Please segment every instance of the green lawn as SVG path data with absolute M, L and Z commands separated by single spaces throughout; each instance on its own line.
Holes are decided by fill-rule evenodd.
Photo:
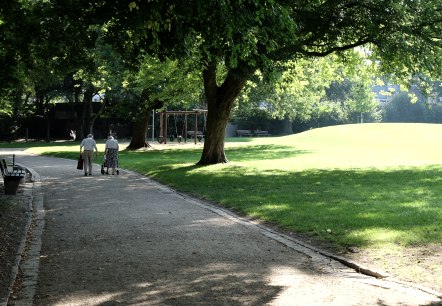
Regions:
M 167 149 L 120 153 L 120 165 L 124 168 L 135 170 L 182 191 L 192 193 L 253 217 L 278 224 L 290 230 L 311 234 L 334 243 L 338 247 L 355 246 L 363 248 L 398 248 L 442 243 L 442 125 L 422 124 L 365 124 L 339 126 L 317 129 L 291 136 L 266 138 L 247 138 L 240 142 L 226 140 L 226 153 L 231 163 L 204 167 L 194 166 L 201 154 L 201 145 L 174 146 Z M 78 154 L 78 143 L 67 142 L 48 147 L 41 146 L 28 149 L 33 152 L 75 158 Z M 98 146 L 103 152 L 103 143 Z
M 364 124 L 329 127 L 317 129 L 291 136 L 264 138 L 235 138 L 226 140 L 226 153 L 231 163 L 201 167 L 194 166 L 201 156 L 202 144 L 154 144 L 154 149 L 132 152 L 120 151 L 120 164 L 122 168 L 130 169 L 151 177 L 178 190 L 190 193 L 261 220 L 273 223 L 290 230 L 331 243 L 339 251 L 351 246 L 360 249 L 359 253 L 346 255 L 389 272 L 403 280 L 420 283 L 442 292 L 442 163 L 442 125 L 424 124 Z M 55 142 L 48 144 L 42 143 L 12 144 L 17 147 L 27 147 L 30 152 L 77 159 L 79 152 L 79 142 Z M 99 151 L 104 151 L 104 141 L 99 141 Z M 11 148 L 11 144 L 0 144 Z M 102 154 L 96 161 L 101 162 Z

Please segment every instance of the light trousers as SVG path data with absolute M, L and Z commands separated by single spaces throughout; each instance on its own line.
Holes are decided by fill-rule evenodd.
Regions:
M 89 150 L 85 150 L 83 154 L 84 164 L 84 172 L 87 173 L 91 174 L 92 172 L 93 153 L 93 151 Z M 89 169 L 89 173 L 88 171 Z

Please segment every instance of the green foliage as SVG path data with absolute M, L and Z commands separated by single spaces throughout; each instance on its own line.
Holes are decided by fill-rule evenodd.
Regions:
M 12 115 L 12 109 L 13 107 L 12 102 L 9 96 L 10 95 L 5 94 L 2 96 L 0 96 L 0 118 L 11 117 Z
M 419 122 L 438 123 L 442 123 L 442 106 L 440 103 L 428 104 L 426 96 L 418 95 L 420 96 L 413 96 L 409 93 L 400 91 L 396 93 L 392 96 L 391 100 L 387 102 L 383 109 L 384 122 Z M 415 97 L 417 101 L 413 101 Z
M 391 20 L 384 20 L 385 26 L 384 34 L 387 35 L 384 40 L 385 45 L 380 44 L 381 40 L 380 38 L 377 48 L 373 48 L 373 56 L 383 59 L 381 63 L 384 71 L 388 73 L 393 73 L 401 78 L 411 82 L 416 75 L 425 75 L 431 78 L 440 78 L 441 43 L 440 34 L 442 29 L 442 25 L 439 14 L 441 14 L 441 3 L 438 1 L 393 1 L 391 0 L 384 4 L 385 10 L 389 10 L 393 17 Z M 394 46 L 391 41 L 397 41 Z
M 306 120 L 310 117 L 313 105 L 319 102 L 321 98 L 325 96 L 325 88 L 329 83 L 337 64 L 330 58 L 326 59 L 300 60 L 295 62 L 291 61 L 279 64 L 279 69 L 268 75 L 257 72 L 252 80 L 249 81 L 244 91 L 239 100 L 239 104 L 237 110 L 239 114 L 253 113 L 254 109 L 266 110 L 271 117 L 280 119 L 289 118 L 292 120 Z
M 321 100 L 321 101 L 313 105 L 312 110 L 310 117 L 306 120 L 302 121 L 300 125 L 298 122 L 294 122 L 295 127 L 295 131 L 300 131 L 307 130 L 313 128 L 342 124 L 349 123 L 350 121 L 349 115 L 345 107 L 341 103 L 333 101 L 325 100 Z
M 201 81 L 198 75 L 194 71 L 190 61 L 181 61 L 166 59 L 161 60 L 156 57 L 145 54 L 140 59 L 139 66 L 135 69 L 114 64 L 117 69 L 115 71 L 109 70 L 110 65 L 103 65 L 103 69 L 108 69 L 113 77 L 112 88 L 106 93 L 113 98 L 112 111 L 125 115 L 123 117 L 133 120 L 154 101 L 157 100 L 164 102 L 164 107 L 183 108 L 198 104 L 201 97 Z M 146 100 L 140 99 L 141 95 L 145 95 Z M 123 60 L 119 58 L 116 62 Z
M 197 72 L 193 68 L 191 61 L 187 60 L 180 61 L 167 59 L 163 60 L 146 55 L 141 64 L 140 69 L 136 78 L 136 86 L 139 88 L 148 88 L 151 99 L 156 99 L 166 102 L 168 106 L 176 106 L 185 107 L 199 102 L 202 88 L 201 79 Z
M 441 42 L 438 38 L 441 28 L 441 5 L 438 0 L 421 1 L 383 0 L 376 0 L 368 2 L 328 1 L 308 1 L 300 0 L 259 2 L 254 0 L 230 1 L 202 0 L 189 3 L 177 0 L 136 2 L 128 0 L 112 4 L 101 4 L 95 7 L 102 20 L 111 20 L 107 25 L 109 35 L 115 40 L 122 39 L 134 49 L 138 47 L 175 57 L 194 55 L 201 67 L 213 62 L 217 63 L 224 62 L 228 70 L 246 66 L 265 70 L 278 61 L 296 60 L 307 57 L 320 57 L 365 45 L 371 56 L 377 59 L 386 59 L 380 62 L 384 69 L 394 71 L 406 78 L 416 72 L 430 70 L 436 74 L 440 73 L 440 52 Z M 348 58 L 348 54 L 343 54 L 343 58 Z
M 267 111 L 271 117 L 281 119 L 288 118 L 297 124 L 301 123 L 305 128 L 332 125 L 360 121 L 361 115 L 367 122 L 377 122 L 382 119 L 371 87 L 376 71 L 377 66 L 368 61 L 365 55 L 360 52 L 348 52 L 347 60 L 343 63 L 338 56 L 332 56 L 310 60 L 299 60 L 295 62 L 289 62 L 280 65 L 279 73 L 274 73 L 268 78 L 263 77 L 261 73 L 257 73 L 253 79 L 249 81 L 240 99 L 235 113 L 236 117 L 255 115 L 259 111 Z
M 9 90 L 20 83 L 20 75 L 25 63 L 30 65 L 30 60 L 28 56 L 29 52 L 29 42 L 35 34 L 35 30 L 38 25 L 34 22 L 32 13 L 26 5 L 26 1 L 10 0 L 12 1 L 5 1 L 0 4 L 0 80 L 0 94 L 2 94 L 4 89 Z

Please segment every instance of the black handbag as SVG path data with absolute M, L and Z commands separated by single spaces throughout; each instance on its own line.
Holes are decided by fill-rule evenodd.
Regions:
M 84 163 L 82 155 L 80 153 L 80 156 L 77 163 L 77 169 L 79 170 L 83 170 L 83 165 Z

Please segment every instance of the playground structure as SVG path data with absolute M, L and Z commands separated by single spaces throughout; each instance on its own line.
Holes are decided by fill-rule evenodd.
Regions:
M 204 128 L 205 130 L 206 122 L 207 110 L 199 109 L 195 109 L 190 111 L 170 111 L 164 110 L 159 113 L 160 125 L 160 132 L 158 138 L 158 142 L 166 144 L 168 137 L 171 136 L 168 132 L 169 115 L 174 115 L 175 133 L 177 137 L 177 141 L 180 143 L 183 137 L 186 143 L 189 135 L 193 135 L 195 145 L 197 142 L 197 138 L 200 142 L 203 138 L 203 132 L 198 130 L 198 116 L 203 114 L 204 122 Z M 184 115 L 184 122 L 182 130 L 180 135 L 177 128 L 176 117 L 176 116 L 180 115 Z M 194 116 L 194 123 L 193 130 L 188 130 L 188 116 Z M 173 142 L 174 137 L 169 138 Z

